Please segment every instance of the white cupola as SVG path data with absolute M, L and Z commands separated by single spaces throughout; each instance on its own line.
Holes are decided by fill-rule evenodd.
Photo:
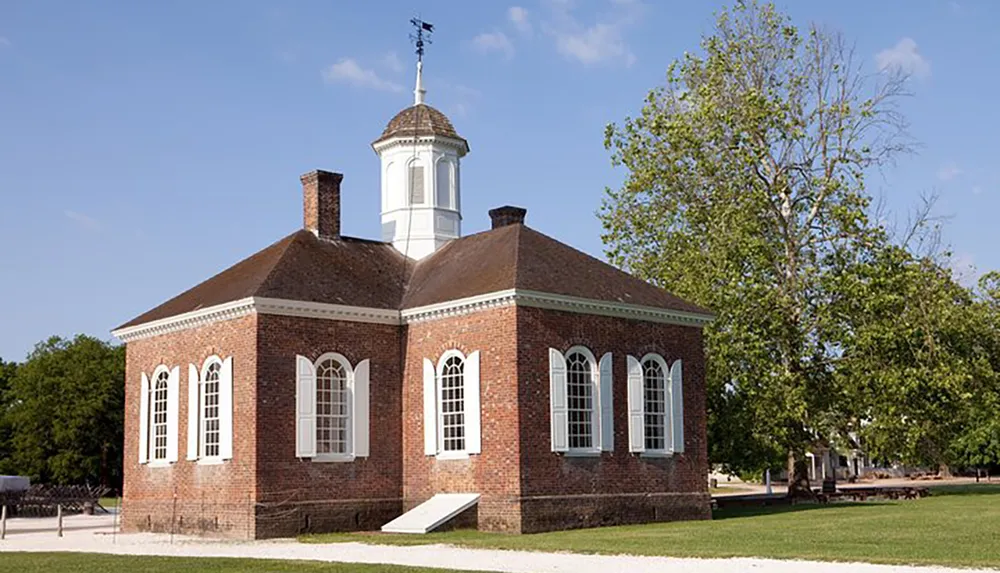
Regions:
M 382 239 L 410 258 L 418 260 L 431 254 L 449 241 L 461 236 L 460 161 L 470 150 L 467 141 L 458 134 L 446 116 L 436 109 L 425 104 L 422 77 L 422 62 L 418 61 L 413 105 L 401 111 L 390 121 L 380 137 L 371 145 L 381 159 L 381 207 Z

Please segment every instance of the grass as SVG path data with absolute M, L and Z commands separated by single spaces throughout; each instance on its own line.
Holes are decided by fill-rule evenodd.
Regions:
M 931 497 L 915 500 L 800 505 L 719 510 L 712 521 L 677 522 L 555 532 L 526 535 L 509 535 L 462 530 L 417 536 L 378 534 L 334 534 L 303 536 L 303 542 L 324 543 L 353 541 L 400 545 L 444 543 L 467 547 L 538 551 L 719 558 L 732 557 L 760 557 L 833 561 L 860 561 L 877 563 L 1000 567 L 1000 485 L 936 486 Z
M 77 553 L 0 553 L 0 570 L 23 573 L 40 572 L 72 572 L 91 573 L 96 571 L 149 572 L 239 572 L 243 571 L 341 573 L 458 573 L 450 570 L 383 565 L 373 565 L 350 563 L 327 563 L 308 561 L 222 558 L 205 558 L 125 556 Z

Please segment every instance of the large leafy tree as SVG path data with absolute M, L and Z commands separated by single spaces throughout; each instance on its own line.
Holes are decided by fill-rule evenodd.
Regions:
M 996 379 L 992 362 L 995 351 L 996 330 L 989 322 L 988 308 L 970 290 L 957 283 L 949 270 L 928 256 L 917 257 L 900 246 L 886 246 L 872 260 L 863 261 L 837 279 L 837 289 L 844 294 L 835 305 L 840 316 L 848 317 L 841 337 L 844 352 L 836 374 L 850 400 L 855 419 L 844 420 L 862 439 L 869 456 L 946 469 L 951 463 L 962 462 L 955 446 L 960 436 L 966 437 L 963 447 L 968 451 L 974 438 L 990 436 L 983 428 L 984 412 L 997 404 Z
M 6 362 L 0 359 L 0 473 L 5 473 L 5 467 L 10 465 L 12 432 L 6 414 L 12 401 L 12 396 L 9 390 L 16 370 L 16 363 Z
M 711 457 L 737 470 L 757 469 L 788 458 L 795 479 L 789 484 L 791 495 L 808 492 L 804 452 L 817 440 L 835 434 L 847 398 L 832 371 L 842 351 L 833 337 L 838 330 L 831 308 L 840 293 L 830 290 L 834 278 L 883 244 L 883 232 L 869 220 L 870 197 L 865 189 L 864 174 L 906 149 L 903 119 L 895 108 L 906 78 L 891 72 L 867 77 L 840 36 L 814 26 L 801 30 L 769 4 L 742 2 L 718 15 L 714 31 L 702 38 L 700 54 L 688 54 L 669 65 L 665 85 L 650 91 L 640 115 L 608 127 L 605 139 L 614 163 L 629 171 L 621 189 L 610 190 L 600 212 L 609 259 L 640 276 L 714 310 L 718 317 L 707 329 Z
M 117 347 L 91 337 L 80 335 L 72 340 L 53 337 L 37 345 L 26 361 L 18 366 L 9 388 L 10 405 L 6 417 L 12 433 L 10 442 L 12 451 L 6 470 L 30 476 L 35 480 L 51 483 L 99 483 L 115 487 L 121 484 L 124 396 L 124 347 Z

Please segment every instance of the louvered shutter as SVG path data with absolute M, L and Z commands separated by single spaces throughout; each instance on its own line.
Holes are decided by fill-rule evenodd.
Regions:
M 424 414 L 423 418 L 425 455 L 429 456 L 433 456 L 437 454 L 437 419 L 436 396 L 436 375 L 434 365 L 428 358 L 423 359 L 423 405 Z
M 233 357 L 228 357 L 222 363 L 219 380 L 219 457 L 224 460 L 233 458 L 234 426 L 234 412 L 233 389 L 234 385 L 233 374 Z
M 630 354 L 627 358 L 628 379 L 629 451 L 640 453 L 645 451 L 644 420 L 644 393 L 642 367 L 640 362 Z
M 355 457 L 369 457 L 370 439 L 370 361 L 366 358 L 356 366 L 354 372 L 353 403 L 353 453 Z
M 550 403 L 551 449 L 555 452 L 566 452 L 568 448 L 568 415 L 567 392 L 567 377 L 565 356 L 559 351 L 550 347 L 549 351 L 550 381 Z
M 600 443 L 602 451 L 614 451 L 614 423 L 612 354 L 610 352 L 603 355 L 599 362 L 599 379 L 601 412 L 600 416 L 601 438 Z
M 149 401 L 150 383 L 146 373 L 141 373 L 140 400 L 139 431 L 138 463 L 142 464 L 147 463 L 148 459 L 149 429 Z
M 475 351 L 467 357 L 464 366 L 464 411 L 466 443 L 466 452 L 470 454 L 480 454 L 482 449 L 481 441 L 481 409 L 480 358 L 480 351 Z
M 179 430 L 179 367 L 174 367 L 169 373 L 167 389 L 167 462 L 178 462 Z
M 683 392 L 682 369 L 682 362 L 678 358 L 673 364 L 670 369 L 672 418 L 673 438 L 673 449 L 674 453 L 682 453 L 685 451 L 684 442 L 684 430 L 683 426 L 684 420 Z
M 315 456 L 315 440 L 316 436 L 315 419 L 315 392 L 316 378 L 315 367 L 309 359 L 297 354 L 296 359 L 296 456 L 300 458 L 310 458 Z
M 196 460 L 199 456 L 198 448 L 200 407 L 199 406 L 199 372 L 197 366 L 193 364 L 189 364 L 188 383 L 188 405 L 187 428 L 187 460 Z

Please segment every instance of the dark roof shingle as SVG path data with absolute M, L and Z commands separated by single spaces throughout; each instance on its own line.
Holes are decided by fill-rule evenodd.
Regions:
M 437 135 L 463 141 L 468 151 L 468 142 L 459 135 L 450 121 L 442 112 L 426 104 L 417 104 L 401 111 L 389 121 L 382 134 L 374 143 L 378 143 L 393 137 L 413 137 Z
M 710 312 L 524 225 L 514 224 L 456 239 L 419 262 L 410 261 L 387 243 L 347 237 L 332 240 L 320 239 L 307 230 L 300 230 L 119 327 L 125 328 L 253 296 L 383 309 L 415 308 L 504 290 L 518 289 L 703 314 Z

